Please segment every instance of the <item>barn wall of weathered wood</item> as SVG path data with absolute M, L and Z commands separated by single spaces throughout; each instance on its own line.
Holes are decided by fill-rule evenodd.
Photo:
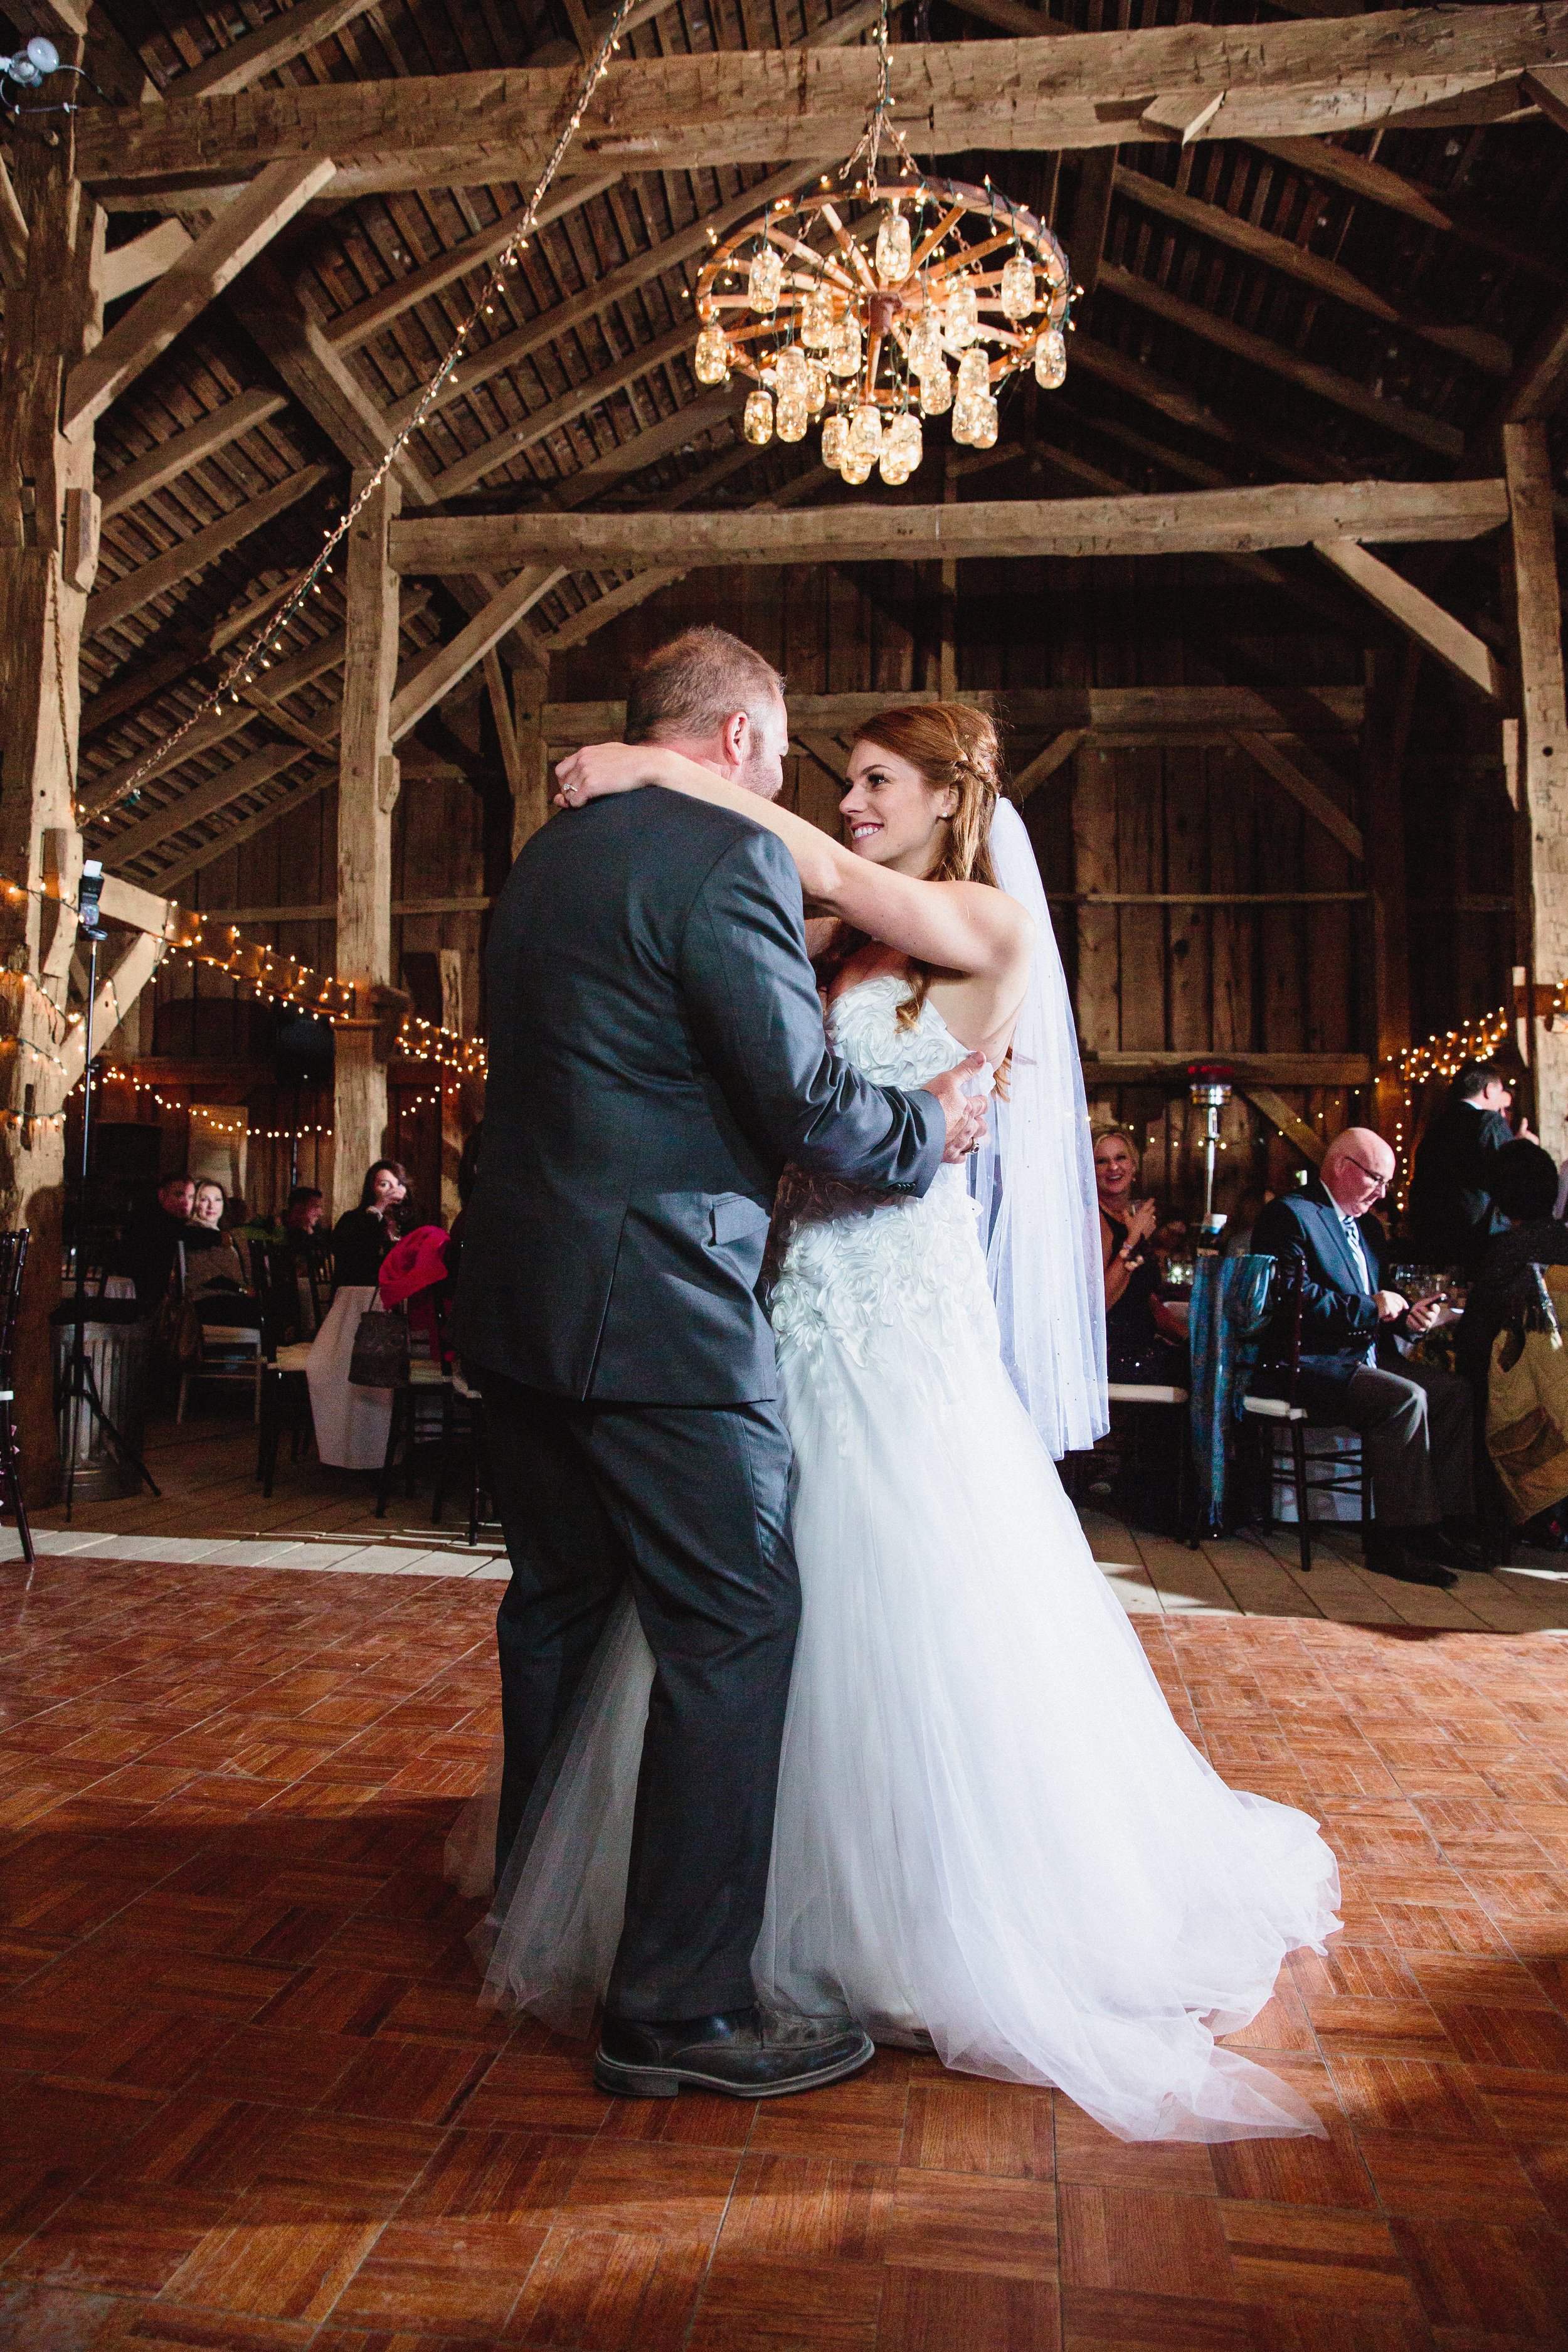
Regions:
M 1032 793 L 1026 806 L 1075 1004 L 1097 1117 L 1124 1118 L 1146 1143 L 1148 1181 L 1190 1210 L 1198 1178 L 1180 1070 L 1128 1083 L 1102 1066 L 1116 1056 L 1334 1057 L 1370 1068 L 1379 1030 L 1368 870 L 1234 740 L 1159 739 L 1087 742 Z M 1339 628 L 1208 560 L 961 566 L 952 654 L 960 688 L 1006 693 L 1049 685 L 1360 688 L 1379 625 Z M 552 703 L 617 697 L 638 657 L 682 625 L 707 621 L 733 629 L 779 666 L 795 693 L 900 692 L 937 682 L 944 615 L 938 579 L 925 568 L 880 566 L 772 574 L 752 569 L 691 573 L 551 665 Z M 1409 905 L 1409 993 L 1416 1036 L 1502 1002 L 1515 952 L 1509 898 L 1513 851 L 1496 717 L 1427 662 L 1421 669 L 1401 788 Z M 406 759 L 394 830 L 394 899 L 439 909 L 395 916 L 393 975 L 425 1016 L 482 1034 L 484 907 L 503 879 L 510 852 L 505 781 L 488 696 L 471 688 L 441 708 L 426 750 Z M 334 891 L 335 794 L 327 791 L 199 872 L 187 899 L 324 971 L 334 964 Z M 158 982 L 155 1055 L 268 1063 L 271 1016 L 211 973 L 180 967 Z M 395 1070 L 385 1148 L 408 1163 L 427 1208 L 450 1190 L 434 1073 Z M 1219 1205 L 1288 1181 L 1301 1154 L 1239 1094 L 1224 1115 Z M 1314 782 L 1353 824 L 1364 822 L 1366 785 L 1355 733 L 1340 727 L 1292 746 Z M 1363 1087 L 1280 1080 L 1273 1090 L 1324 1137 L 1371 1106 Z M 819 824 L 835 824 L 837 792 L 828 767 L 798 749 L 786 767 L 785 799 Z M 251 1149 L 247 1186 L 255 1205 L 271 1207 L 288 1183 L 288 1146 Z M 291 1126 L 293 1098 L 257 1085 L 249 1093 L 252 1129 Z M 310 1139 L 300 1152 L 301 1181 L 331 1183 L 330 1147 Z M 1020 733 L 1007 743 L 1015 772 L 1034 757 L 1043 740 Z M 1184 892 L 1253 903 L 1173 903 Z M 331 1117 L 304 1101 L 301 1120 Z

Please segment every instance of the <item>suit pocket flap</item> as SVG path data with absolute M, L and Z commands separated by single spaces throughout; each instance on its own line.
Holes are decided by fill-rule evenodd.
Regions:
M 741 1193 L 716 1196 L 710 1202 L 710 1241 L 716 1246 L 759 1240 L 765 1234 L 770 1222 L 768 1212 L 757 1202 Z

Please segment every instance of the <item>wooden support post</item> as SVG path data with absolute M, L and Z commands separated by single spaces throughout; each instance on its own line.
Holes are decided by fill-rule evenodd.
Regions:
M 549 671 L 547 660 L 521 666 L 513 672 L 513 735 L 516 767 L 512 779 L 513 799 L 512 852 L 514 858 L 529 838 L 546 822 L 550 813 L 551 773 L 545 720 Z
M 1412 1042 L 1405 850 L 1402 783 L 1404 764 L 1422 656 L 1420 646 L 1411 646 L 1402 654 L 1374 650 L 1365 656 L 1367 704 L 1362 740 L 1363 822 L 1368 883 L 1372 892 L 1373 1045 L 1379 1073 L 1374 1087 L 1373 1124 L 1392 1146 L 1408 1155 L 1415 1139 L 1398 1132 L 1405 1115 L 1405 1092 L 1397 1078 L 1385 1074 L 1381 1066 Z
M 0 389 L 0 876 L 7 885 L 0 907 L 0 1223 L 30 1229 L 31 1242 L 14 1361 L 25 1475 L 32 1498 L 52 1500 L 58 1476 L 47 1316 L 58 1297 L 64 1185 L 65 1002 L 77 923 L 72 910 L 82 855 L 72 803 L 79 724 L 79 661 L 88 579 L 69 576 L 66 549 L 68 503 L 90 498 L 94 465 L 91 428 L 69 441 L 58 429 L 64 380 L 96 341 L 100 327 L 104 216 L 74 177 L 75 115 L 58 115 L 58 145 L 18 139 L 12 160 L 29 228 L 24 272 L 8 293 Z
M 388 531 L 401 504 L 401 487 L 390 476 L 367 500 L 350 531 L 347 573 L 347 626 L 340 768 L 336 956 L 338 973 L 356 987 L 356 1017 L 337 1029 L 334 1095 L 333 1219 L 357 1204 L 364 1171 L 383 1151 L 388 1110 L 386 1068 L 378 1031 L 378 1002 L 391 983 L 392 817 L 400 781 L 391 737 L 391 710 L 398 657 L 399 581 L 388 560 Z M 356 469 L 352 494 L 358 499 L 369 474 Z
M 1568 1147 L 1568 1022 L 1547 1026 L 1538 1011 L 1535 988 L 1568 982 L 1568 710 L 1565 705 L 1561 614 L 1553 536 L 1553 487 L 1544 421 L 1505 424 L 1501 436 L 1510 505 L 1509 584 L 1516 634 L 1520 730 L 1519 769 L 1522 809 L 1528 824 L 1530 856 L 1529 940 L 1525 959 L 1536 1087 L 1536 1129 L 1545 1148 L 1560 1160 Z

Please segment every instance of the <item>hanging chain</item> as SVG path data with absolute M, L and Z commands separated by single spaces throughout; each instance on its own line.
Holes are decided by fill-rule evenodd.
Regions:
M 879 194 L 878 164 L 883 138 L 887 138 L 897 151 L 903 169 L 918 179 L 920 171 L 891 115 L 891 77 L 889 0 L 881 0 L 874 38 L 879 58 L 879 95 L 858 143 L 837 174 L 840 181 L 847 181 L 860 160 L 864 157 L 867 189 L 873 198 Z
M 168 766 L 172 751 L 205 716 L 228 699 L 238 702 L 240 687 L 253 682 L 253 665 L 295 618 L 360 513 L 383 483 L 412 436 L 420 429 L 441 392 L 465 354 L 468 340 L 526 248 L 541 206 L 578 129 L 589 103 L 619 46 L 622 30 L 637 0 L 619 0 L 611 22 L 584 72 L 568 115 L 516 227 L 494 262 L 485 286 L 455 334 L 447 353 L 426 385 L 413 414 L 395 435 L 363 486 L 329 533 L 318 555 L 213 689 L 92 813 L 99 817 L 134 793 L 152 769 Z

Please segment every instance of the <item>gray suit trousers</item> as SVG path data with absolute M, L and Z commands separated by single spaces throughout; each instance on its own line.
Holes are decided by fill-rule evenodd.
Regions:
M 1380 1349 L 1378 1365 L 1356 1370 L 1351 1381 L 1342 1418 L 1362 1433 L 1368 1456 L 1376 1518 L 1388 1527 L 1427 1527 L 1448 1516 L 1467 1516 L 1473 1510 L 1472 1398 L 1468 1384 L 1456 1374 L 1405 1360 L 1387 1345 Z

